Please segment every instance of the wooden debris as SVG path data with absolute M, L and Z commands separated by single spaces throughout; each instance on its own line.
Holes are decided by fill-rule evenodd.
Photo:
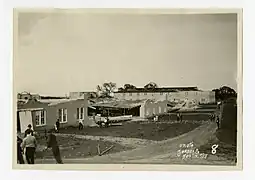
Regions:
M 124 124 L 120 123 L 113 123 L 115 124 L 111 124 L 111 126 L 122 126 Z
M 101 154 L 100 149 L 99 143 L 97 147 L 98 153 L 99 156 Z
M 114 147 L 113 144 L 112 146 L 104 150 L 99 156 L 103 155 L 104 154 Z

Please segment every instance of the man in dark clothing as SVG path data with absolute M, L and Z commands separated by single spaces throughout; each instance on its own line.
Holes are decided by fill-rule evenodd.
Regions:
M 51 148 L 55 159 L 58 165 L 59 164 L 63 164 L 60 154 L 59 146 L 58 145 L 56 136 L 51 132 L 53 131 L 49 131 L 47 146 L 47 148 L 45 149 Z
M 177 121 L 181 120 L 180 119 L 180 113 L 177 113 Z
M 215 119 L 215 114 L 213 112 L 211 115 L 211 121 L 214 121 Z
M 17 159 L 19 164 L 24 164 L 24 161 L 22 152 L 23 152 L 21 147 L 22 141 L 22 139 L 17 136 Z
M 220 121 L 218 116 L 216 121 L 218 129 L 220 128 Z
M 58 134 L 60 126 L 60 121 L 59 118 L 56 122 L 56 131 Z
M 209 120 L 212 121 L 212 114 L 209 115 Z
M 107 116 L 104 121 L 104 125 L 105 127 L 109 127 L 109 117 Z
M 37 142 L 35 137 L 33 135 L 32 137 L 32 133 L 33 132 L 29 131 L 26 137 L 23 139 L 22 148 L 25 149 L 26 159 L 29 165 L 30 164 L 34 164 L 35 151 L 37 146 Z
M 30 123 L 28 126 L 28 128 L 25 132 L 24 138 L 28 135 L 26 134 L 30 134 L 30 132 L 33 137 L 33 133 L 32 126 Z
M 47 141 L 48 136 L 47 138 L 47 131 L 48 130 L 44 129 L 44 136 Z
M 79 130 L 82 130 L 84 126 L 83 124 L 83 120 L 80 119 L 79 122 Z

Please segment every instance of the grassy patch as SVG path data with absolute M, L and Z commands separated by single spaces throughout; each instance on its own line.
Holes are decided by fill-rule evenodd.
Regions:
M 103 141 L 90 140 L 73 138 L 72 137 L 68 138 L 64 137 L 57 137 L 58 142 L 59 144 L 61 156 L 63 158 L 82 158 L 96 156 L 98 155 L 97 147 L 99 143 L 101 152 L 107 148 L 108 148 L 113 145 L 115 146 L 108 152 L 106 154 L 119 152 L 124 151 L 129 149 L 131 148 L 124 147 L 116 143 L 107 142 Z M 53 158 L 53 155 L 51 150 L 47 150 L 49 151 L 37 151 L 36 154 L 36 158 Z M 38 144 L 42 145 L 46 145 L 46 140 L 41 138 L 42 139 L 38 139 Z
M 194 123 L 190 122 L 184 123 L 171 123 L 173 124 L 165 123 L 143 123 L 134 122 L 130 123 L 125 123 L 121 126 L 112 126 L 107 128 L 89 127 L 85 127 L 82 131 L 78 131 L 77 128 L 69 128 L 61 130 L 61 133 L 74 134 L 72 133 L 85 135 L 104 136 L 124 137 L 127 138 L 138 138 L 158 141 L 168 139 L 188 132 L 194 129 L 200 125 L 199 123 Z
M 194 112 L 193 113 L 187 112 L 188 113 L 183 112 L 182 114 L 183 120 L 194 121 L 200 121 L 207 120 L 209 119 L 209 115 L 204 113 L 200 113 Z M 165 114 L 159 115 L 159 121 L 163 122 L 176 121 L 177 119 L 177 113 L 172 113 L 168 114 Z M 151 116 L 150 120 L 154 119 Z

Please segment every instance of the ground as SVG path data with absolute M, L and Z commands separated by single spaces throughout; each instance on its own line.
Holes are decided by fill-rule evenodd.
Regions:
M 199 123 L 184 122 L 182 123 L 161 123 L 163 124 L 147 123 L 146 124 L 137 122 L 135 123 L 126 123 L 122 126 L 118 126 L 106 128 L 90 127 L 92 128 L 85 128 L 81 131 L 78 131 L 77 128 L 70 128 L 63 130 L 62 129 L 60 134 L 56 134 L 59 145 L 60 145 L 61 155 L 64 158 L 85 158 L 94 156 L 98 156 L 97 146 L 100 145 L 101 151 L 113 145 L 114 147 L 106 154 L 109 154 L 124 151 L 151 144 L 155 141 L 168 139 L 183 134 L 192 130 L 202 124 Z M 44 137 L 40 137 L 42 138 L 38 138 L 38 144 L 40 144 L 42 148 L 38 150 L 36 157 L 39 158 L 52 158 L 52 151 L 47 151 L 43 152 L 42 150 L 46 145 L 46 141 Z
M 174 114 L 163 115 L 159 117 L 159 122 L 151 122 L 151 119 L 147 122 L 125 122 L 120 126 L 115 126 L 107 128 L 87 127 L 80 131 L 76 128 L 71 128 L 63 129 L 57 135 L 61 148 L 61 153 L 65 164 L 72 163 L 78 164 L 91 163 L 134 163 L 179 164 L 194 164 L 229 165 L 235 165 L 236 149 L 235 145 L 218 138 L 224 136 L 226 140 L 233 136 L 225 129 L 217 130 L 216 123 L 208 119 L 208 114 L 200 112 L 187 113 L 183 113 L 183 122 L 176 122 Z M 180 148 L 180 144 L 187 144 L 192 142 L 194 146 L 193 150 L 198 149 L 199 151 L 195 157 L 193 153 L 190 158 L 183 158 L 186 156 L 177 156 L 177 153 Z M 45 158 L 51 154 L 51 152 L 41 152 L 41 156 L 44 156 L 44 160 L 37 160 L 37 163 L 55 163 L 53 159 Z M 100 149 L 104 149 L 112 145 L 115 147 L 104 155 L 100 156 L 97 156 L 97 145 L 100 144 Z M 216 155 L 211 153 L 211 146 L 216 143 L 219 145 Z M 232 110 L 224 113 L 235 113 Z M 41 140 L 41 144 L 46 143 Z
M 73 133 L 82 135 L 101 136 L 123 137 L 126 138 L 138 138 L 151 140 L 158 141 L 168 139 L 182 134 L 190 131 L 199 126 L 202 123 L 196 122 L 188 122 L 184 121 L 186 122 L 180 123 L 176 122 L 168 123 L 140 122 L 125 123 L 124 122 L 122 126 L 114 126 L 106 128 L 91 127 L 87 127 L 82 130 L 83 131 L 78 131 L 77 128 L 70 128 L 61 130 L 61 133 L 66 134 L 73 134 Z
M 216 156 L 218 155 L 207 154 L 207 159 L 199 158 L 184 159 L 181 157 L 177 157 L 177 153 L 179 149 L 180 144 L 187 144 L 193 142 L 194 146 L 200 150 L 200 147 L 208 142 L 212 138 L 215 133 L 216 129 L 215 123 L 211 122 L 207 122 L 193 130 L 189 132 L 173 138 L 161 141 L 155 141 L 154 143 L 148 144 L 144 147 L 142 146 L 129 150 L 117 153 L 108 154 L 103 156 L 97 156 L 89 158 L 77 159 L 64 159 L 65 164 L 73 163 L 78 164 L 86 164 L 93 163 L 91 164 L 100 163 L 108 164 L 117 163 L 130 163 L 141 164 L 145 163 L 156 164 L 197 164 L 204 165 L 208 164 L 215 165 L 234 165 L 233 161 L 223 158 Z M 42 163 L 48 163 L 46 164 L 54 163 L 54 161 L 50 160 L 46 160 Z M 40 163 L 39 161 L 36 163 Z
M 64 158 L 85 158 L 94 156 L 98 155 L 98 150 L 97 146 L 99 145 L 101 151 L 105 150 L 113 145 L 114 147 L 108 152 L 113 153 L 114 153 L 131 149 L 130 147 L 126 147 L 119 145 L 121 144 L 106 141 L 83 139 L 79 139 L 71 136 L 69 137 L 65 137 L 57 136 L 57 140 L 59 144 L 61 155 Z M 54 156 L 53 155 L 50 149 L 46 151 L 41 151 L 42 149 L 36 153 L 36 158 L 42 159 L 45 158 L 51 158 Z M 46 145 L 46 140 L 42 138 L 38 140 L 38 144 L 42 145 L 44 148 Z
M 221 125 L 221 128 L 217 130 L 215 134 L 216 136 L 215 138 L 210 140 L 210 142 L 206 144 L 199 148 L 204 152 L 208 152 L 207 153 L 211 151 L 211 146 L 214 144 L 218 144 L 217 152 L 217 156 L 220 157 L 225 158 L 232 161 L 235 161 L 236 159 L 237 145 L 236 147 L 237 133 L 237 111 L 235 101 L 233 102 L 234 101 L 231 102 L 227 101 L 227 102 L 223 104 L 223 110 L 222 114 L 223 118 Z

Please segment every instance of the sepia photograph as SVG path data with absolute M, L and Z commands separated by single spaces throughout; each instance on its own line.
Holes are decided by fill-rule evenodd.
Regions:
M 18 168 L 44 167 L 39 165 L 53 165 L 59 169 L 68 165 L 84 165 L 83 170 L 92 165 L 94 170 L 103 165 L 111 170 L 131 165 L 140 169 L 145 165 L 169 167 L 177 165 L 185 169 L 195 167 L 223 167 L 227 169 L 242 167 L 242 57 L 241 10 L 195 10 L 189 9 L 161 10 L 89 9 L 17 9 L 13 11 L 14 42 L 13 62 L 13 167 Z

